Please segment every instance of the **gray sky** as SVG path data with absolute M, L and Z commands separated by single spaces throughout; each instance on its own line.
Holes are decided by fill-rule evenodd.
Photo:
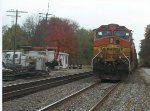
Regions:
M 11 13 L 5 12 L 11 9 L 23 11 L 27 11 L 29 13 L 27 14 L 19 14 L 22 16 L 18 19 L 18 23 L 21 25 L 27 16 L 34 14 L 42 13 L 46 13 L 47 11 L 48 3 L 49 1 L 49 13 L 53 14 L 58 17 L 61 17 L 71 19 L 77 22 L 80 26 L 85 28 L 86 29 L 93 29 L 98 27 L 101 25 L 105 25 L 111 23 L 115 23 L 121 25 L 123 25 L 132 30 L 133 30 L 133 36 L 137 52 L 139 51 L 140 41 L 140 40 L 144 38 L 145 27 L 149 24 L 150 24 L 150 6 L 149 8 L 150 1 L 148 0 L 2 0 L 2 25 L 11 25 L 12 18 L 5 15 L 9 14 Z

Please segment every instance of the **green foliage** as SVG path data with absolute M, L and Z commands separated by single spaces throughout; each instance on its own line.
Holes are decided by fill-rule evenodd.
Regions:
M 147 25 L 146 29 L 145 30 L 145 36 L 144 34 L 145 38 L 145 40 L 144 38 L 141 42 L 141 49 L 139 53 L 139 55 L 142 60 L 142 65 L 146 66 L 150 66 L 150 25 Z
M 76 62 L 80 63 L 85 64 L 90 64 L 91 62 L 91 61 L 93 54 L 93 45 L 92 32 L 91 30 L 87 30 L 83 28 L 78 30 L 77 30 L 76 34 L 78 45 L 78 50 L 77 59 L 78 61 Z
M 6 25 L 5 24 L 2 28 L 2 35 L 4 35 L 8 29 L 8 26 Z
M 9 29 L 5 31 L 3 35 L 2 39 L 3 43 L 2 41 L 3 50 L 13 50 L 14 46 L 14 42 L 15 30 L 15 25 L 11 26 L 13 27 L 7 28 Z M 28 45 L 28 42 L 27 33 L 24 31 L 22 29 L 18 24 L 16 27 L 16 46 L 19 45 Z

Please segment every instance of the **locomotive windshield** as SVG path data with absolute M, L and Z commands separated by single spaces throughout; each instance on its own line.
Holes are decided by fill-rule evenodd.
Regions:
M 114 31 L 115 36 L 117 36 L 121 37 L 125 39 L 127 39 L 129 36 L 130 35 L 128 31 L 122 30 L 116 30 L 118 31 Z
M 108 30 L 98 30 L 96 36 L 97 34 L 97 38 L 99 38 L 107 36 L 111 36 L 112 35 L 112 31 Z

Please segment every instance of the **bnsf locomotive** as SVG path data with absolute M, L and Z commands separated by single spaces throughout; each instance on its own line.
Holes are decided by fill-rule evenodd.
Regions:
M 106 79 L 119 80 L 124 78 L 125 76 L 133 71 L 137 65 L 137 56 L 135 48 L 133 41 L 132 35 L 132 31 L 124 26 L 120 26 L 117 24 L 110 24 L 106 25 L 103 25 L 98 28 L 94 29 L 94 46 L 93 48 L 94 56 L 92 60 L 93 72 L 97 74 L 98 74 L 101 79 Z

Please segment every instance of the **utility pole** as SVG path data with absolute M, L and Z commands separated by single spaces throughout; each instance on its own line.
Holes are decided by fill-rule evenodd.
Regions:
M 43 35 L 43 36 L 47 35 L 47 31 L 46 31 L 45 30 L 47 30 L 47 26 L 48 17 L 49 15 L 53 15 L 54 14 L 49 14 L 49 3 L 48 1 L 48 5 L 47 12 L 45 13 L 38 13 L 40 14 L 39 17 L 39 18 L 42 17 L 43 18 L 42 22 L 42 23 L 44 26 L 44 32 L 45 32 Z M 40 45 L 43 44 L 41 40 L 40 41 L 41 38 L 39 36 L 39 39 L 40 43 L 39 41 Z M 40 25 L 40 18 L 39 20 L 39 27 Z M 43 16 L 44 16 L 45 17 L 43 17 Z
M 49 11 L 49 2 L 48 5 L 47 13 L 41 13 L 38 14 L 43 14 L 47 16 L 45 18 L 46 22 L 47 24 L 47 20 L 49 15 L 53 15 L 54 14 L 50 14 L 48 13 Z
M 49 1 L 48 3 L 48 7 L 46 15 L 46 22 L 47 20 L 49 9 Z M 50 13 L 50 15 L 51 15 L 51 14 Z
M 15 17 L 16 18 L 15 23 L 15 35 L 13 37 L 13 42 L 14 48 L 13 61 L 13 66 L 15 63 L 15 59 L 16 45 L 16 39 L 17 33 L 16 35 L 17 25 L 17 21 L 18 17 L 21 17 L 17 15 L 19 14 L 18 13 L 27 13 L 29 12 L 21 11 L 17 11 L 19 10 L 13 11 L 15 10 L 10 10 L 6 12 L 8 12 L 17 13 L 15 15 L 6 15 L 8 16 Z

